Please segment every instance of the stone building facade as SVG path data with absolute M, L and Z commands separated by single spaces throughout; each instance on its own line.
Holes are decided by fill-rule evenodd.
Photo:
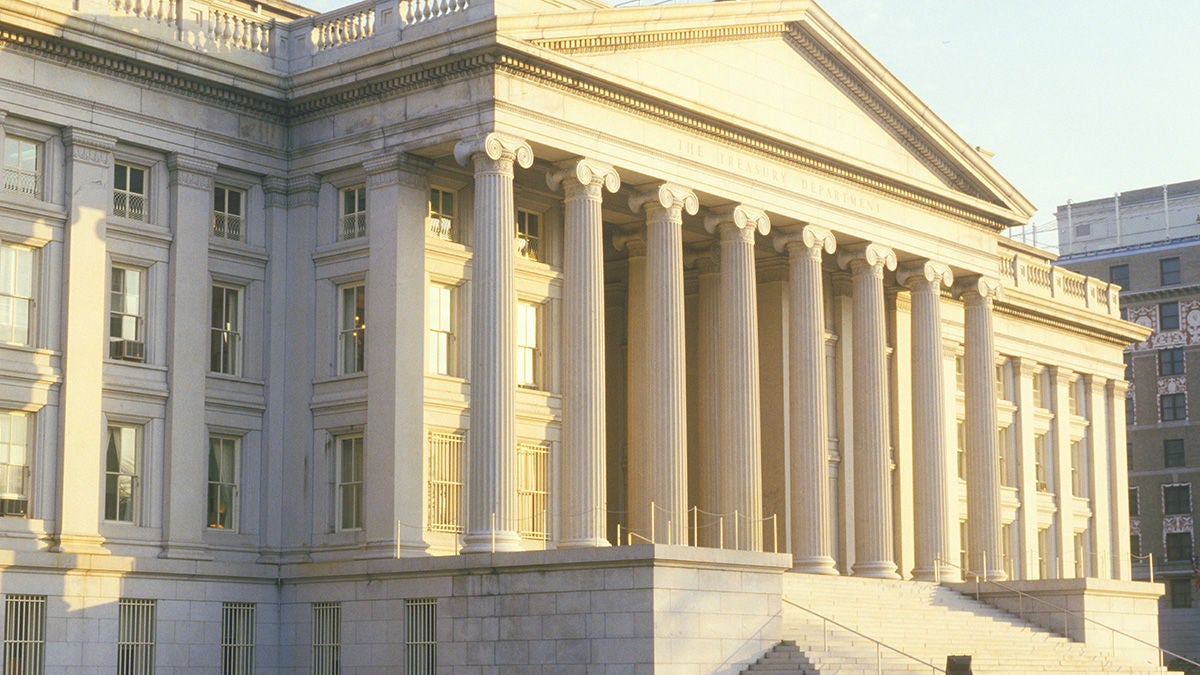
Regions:
M 1154 556 L 1154 580 L 1165 582 L 1167 591 L 1160 603 L 1161 646 L 1197 660 L 1200 656 L 1195 637 L 1200 627 L 1200 597 L 1197 593 L 1195 523 L 1200 510 L 1191 493 L 1200 475 L 1200 418 L 1195 411 L 1200 374 L 1200 242 L 1200 180 L 1123 192 L 1117 196 L 1058 207 L 1059 235 L 1063 255 L 1058 262 L 1065 267 L 1119 284 L 1122 311 L 1127 318 L 1153 331 L 1147 340 L 1131 345 L 1125 353 L 1128 388 L 1126 406 L 1131 551 L 1135 555 L 1134 578 L 1150 579 L 1150 556 Z
M 1051 266 L 1049 255 L 999 236 L 1034 210 L 1019 193 L 814 3 L 785 0 L 614 9 L 593 0 L 367 1 L 319 16 L 288 3 L 11 0 L 0 11 L 0 137 L 5 151 L 0 202 L 0 406 L 4 476 L 0 587 L 6 618 L 47 668 L 98 671 L 152 657 L 161 668 L 303 671 L 492 668 L 604 663 L 617 673 L 643 668 L 737 669 L 779 640 L 780 577 L 785 571 L 954 581 L 966 570 L 994 579 L 1130 579 L 1122 349 L 1147 331 L 1120 318 L 1115 285 Z

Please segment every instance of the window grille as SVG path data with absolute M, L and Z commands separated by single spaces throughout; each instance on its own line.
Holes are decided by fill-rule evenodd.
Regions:
M 338 675 L 340 671 L 340 637 L 341 607 L 339 602 L 319 602 L 312 605 L 312 675 Z
M 340 306 L 339 345 L 339 358 L 340 374 L 349 374 L 363 372 L 365 364 L 365 286 L 361 283 L 339 286 Z
M 4 623 L 4 643 L 3 666 L 5 675 L 40 675 L 44 670 L 46 631 L 46 596 L 9 594 L 5 596 Z
M 214 208 L 213 235 L 218 237 L 236 241 L 243 241 L 244 233 L 244 217 L 243 206 L 245 199 L 245 193 L 240 190 L 218 186 L 214 188 Z
M 140 493 L 138 470 L 138 445 L 140 433 L 138 427 L 114 425 L 108 427 L 106 456 L 105 493 L 105 520 L 111 521 L 134 522 Z
M 431 187 L 430 194 L 427 223 L 429 234 L 435 238 L 450 241 L 459 241 L 459 236 L 456 225 L 455 212 L 455 196 L 453 192 Z
M 360 185 L 341 190 L 341 206 L 338 236 L 338 240 L 347 240 L 366 236 L 367 221 L 365 187 Z
M 462 514 L 463 474 L 463 449 L 464 435 L 459 432 L 429 431 L 427 440 L 429 457 L 428 510 L 428 530 L 433 531 L 459 533 L 463 532 Z
M 254 603 L 234 602 L 222 602 L 222 675 L 252 675 L 254 671 L 255 625 L 255 607 Z
M 40 200 L 42 196 L 42 143 L 9 135 L 4 142 L 3 185 L 4 191 L 22 196 Z
M 519 387 L 533 389 L 542 389 L 543 363 L 543 352 L 540 333 L 541 305 L 528 302 L 519 302 L 517 320 L 517 383 Z
M 362 529 L 363 520 L 363 437 L 359 435 L 341 437 L 337 439 L 338 454 L 337 461 L 337 521 L 339 530 Z
M 428 308 L 428 330 L 427 365 L 429 372 L 444 375 L 454 375 L 454 367 L 455 323 L 454 319 L 455 307 L 455 287 L 431 282 L 429 289 Z
M 517 446 L 518 474 L 518 532 L 520 536 L 531 539 L 545 540 L 549 538 L 548 514 L 549 494 L 549 447 L 544 444 L 529 442 L 519 442 Z
M 33 293 L 34 281 L 34 253 L 31 249 L 0 243 L 0 342 L 19 345 L 27 345 L 31 343 L 31 331 L 34 303 Z
M 437 600 L 432 598 L 425 599 L 405 599 L 405 675 L 432 675 L 437 672 L 437 639 L 436 635 L 437 613 Z
M 526 259 L 537 261 L 543 260 L 542 242 L 543 241 L 539 214 L 518 208 L 516 215 L 517 254 Z
M 149 675 L 154 672 L 155 628 L 155 617 L 156 601 L 148 599 L 129 599 L 121 598 L 119 602 L 118 629 L 118 656 L 117 671 L 118 675 Z
M 143 222 L 147 220 L 148 210 L 148 203 L 146 187 L 146 173 L 144 169 L 116 162 L 114 170 L 113 215 Z
M 30 416 L 24 413 L 15 411 L 0 411 L 0 515 L 26 517 L 28 512 L 27 477 L 28 473 Z
M 207 522 L 209 528 L 237 530 L 237 505 L 238 495 L 237 464 L 239 439 L 234 437 L 210 436 L 208 488 L 208 505 Z
M 223 285 L 213 285 L 211 291 L 210 354 L 210 368 L 212 372 L 231 375 L 239 375 L 240 367 L 241 336 L 241 297 L 242 293 L 240 288 Z
M 113 359 L 140 362 L 145 361 L 143 287 L 145 274 L 143 270 L 114 265 L 111 270 L 110 294 L 109 357 Z

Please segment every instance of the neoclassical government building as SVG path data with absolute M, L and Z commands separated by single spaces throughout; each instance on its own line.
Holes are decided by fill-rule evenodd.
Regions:
M 0 587 L 8 672 L 149 672 L 155 667 L 224 672 L 425 672 L 606 664 L 610 671 L 737 672 L 783 637 L 780 578 L 806 574 L 952 582 L 968 577 L 1042 584 L 1152 604 L 1157 592 L 1130 590 L 1123 349 L 1148 331 L 1119 317 L 1116 285 L 1052 266 L 1052 254 L 1001 237 L 1001 230 L 1025 223 L 1035 208 L 989 164 L 990 153 L 959 137 L 820 8 L 807 0 L 767 0 L 614 8 L 596 0 L 383 0 L 318 14 L 281 0 L 6 0 L 0 8 L 0 512 Z

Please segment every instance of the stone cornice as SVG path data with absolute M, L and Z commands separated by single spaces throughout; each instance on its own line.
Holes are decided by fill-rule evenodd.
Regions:
M 1063 317 L 1060 306 L 1044 311 L 1025 306 L 1019 307 L 1005 299 L 994 304 L 993 312 L 999 316 L 1005 316 L 1037 324 L 1049 326 L 1072 333 L 1102 340 L 1119 347 L 1127 346 L 1136 341 L 1114 330 L 1105 330 L 1096 324 L 1082 321 L 1070 321 Z
M 63 135 L 63 142 L 69 150 L 71 156 L 74 160 L 93 164 L 98 166 L 107 167 L 111 165 L 113 160 L 113 153 L 116 143 L 115 138 L 72 127 L 64 130 Z
M 1120 301 L 1124 304 L 1163 300 L 1175 298 L 1181 298 L 1200 294 L 1200 285 L 1196 284 L 1159 288 L 1151 290 L 1129 292 L 1124 290 L 1120 294 Z
M 534 45 L 563 54 L 585 54 L 635 49 L 646 49 L 685 44 L 698 44 L 753 39 L 769 36 L 777 36 L 789 29 L 783 21 L 751 25 L 737 25 L 676 30 L 669 30 L 633 33 L 627 32 L 617 34 L 562 38 L 538 39 L 530 41 Z

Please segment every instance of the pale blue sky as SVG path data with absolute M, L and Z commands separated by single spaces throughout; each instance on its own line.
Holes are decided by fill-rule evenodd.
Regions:
M 1109 196 L 1114 192 L 1200 178 L 1200 0 L 1150 0 L 1138 3 L 1109 0 L 817 0 L 823 7 L 935 112 L 970 143 L 997 152 L 992 164 L 1040 209 L 1033 221 L 1039 225 L 1052 221 L 1055 207 L 1070 198 L 1078 201 Z M 299 0 L 316 9 L 330 9 L 351 3 L 335 0 Z

